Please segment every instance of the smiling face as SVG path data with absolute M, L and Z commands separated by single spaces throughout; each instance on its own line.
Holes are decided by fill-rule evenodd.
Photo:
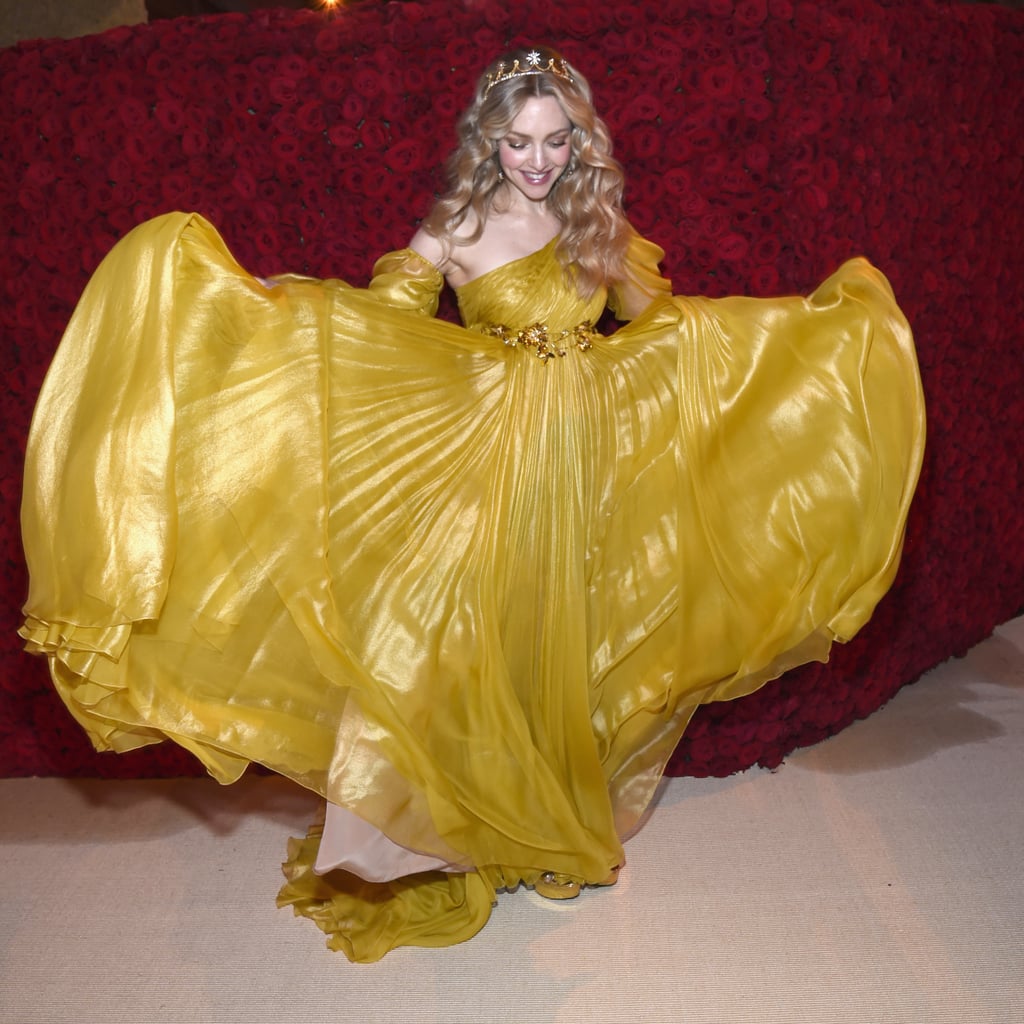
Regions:
M 572 153 L 570 141 L 572 125 L 559 103 L 552 95 L 528 98 L 514 119 L 507 133 L 498 143 L 498 159 L 507 183 L 530 202 L 543 202 L 570 161 Z

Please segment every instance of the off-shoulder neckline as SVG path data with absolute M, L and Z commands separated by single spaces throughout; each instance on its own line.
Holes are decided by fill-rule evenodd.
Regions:
M 480 274 L 459 286 L 453 286 L 453 290 L 457 293 L 496 273 L 514 265 L 533 258 L 546 251 L 558 241 L 560 235 L 555 235 L 545 244 L 532 252 L 510 260 Z
M 480 274 L 459 286 L 452 286 L 453 290 L 457 293 L 498 272 L 514 265 L 535 257 L 544 252 L 557 242 L 560 236 L 556 235 L 545 244 L 532 252 L 510 260 Z M 444 280 L 443 272 L 433 262 L 411 247 L 398 251 L 407 253 L 416 258 Z

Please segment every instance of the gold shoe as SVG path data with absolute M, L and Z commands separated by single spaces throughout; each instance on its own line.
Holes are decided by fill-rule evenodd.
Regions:
M 547 899 L 558 900 L 572 899 L 578 896 L 581 890 L 581 884 L 566 875 L 549 871 L 543 873 L 535 882 L 534 889 L 537 894 Z
M 616 865 L 605 879 L 599 882 L 582 884 L 574 880 L 569 876 L 549 871 L 542 874 L 537 880 L 534 886 L 535 891 L 544 898 L 559 900 L 576 898 L 584 887 L 606 887 L 616 885 L 622 865 Z

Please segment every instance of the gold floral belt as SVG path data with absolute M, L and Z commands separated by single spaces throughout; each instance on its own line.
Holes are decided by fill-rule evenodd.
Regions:
M 545 323 L 539 322 L 517 331 L 511 329 L 504 325 L 493 325 L 483 329 L 484 334 L 500 338 L 507 347 L 521 347 L 534 350 L 537 355 L 544 363 L 554 357 L 565 357 L 567 347 L 574 346 L 583 352 L 593 348 L 593 339 L 599 336 L 590 320 L 582 322 L 578 325 L 553 334 Z

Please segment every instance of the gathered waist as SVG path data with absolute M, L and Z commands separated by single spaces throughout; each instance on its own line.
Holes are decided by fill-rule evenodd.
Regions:
M 550 329 L 546 323 L 538 322 L 517 331 L 501 324 L 492 325 L 481 328 L 482 332 L 487 335 L 500 338 L 506 346 L 514 348 L 520 347 L 531 350 L 544 362 L 556 357 L 564 357 L 568 349 L 574 347 L 582 351 L 589 351 L 593 346 L 594 339 L 600 336 L 591 321 L 586 320 L 575 326 L 555 332 Z

